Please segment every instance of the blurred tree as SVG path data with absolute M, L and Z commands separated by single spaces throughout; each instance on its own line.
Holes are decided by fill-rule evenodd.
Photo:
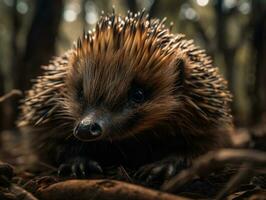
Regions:
M 37 0 L 36 3 L 35 13 L 33 17 L 33 21 L 27 36 L 26 41 L 26 47 L 24 53 L 22 57 L 22 62 L 20 66 L 18 66 L 19 76 L 19 80 L 16 84 L 17 88 L 24 90 L 30 87 L 30 80 L 35 77 L 40 73 L 40 66 L 48 63 L 50 59 L 55 53 L 55 44 L 58 33 L 62 13 L 63 9 L 63 0 Z
M 87 30 L 87 26 L 86 15 L 87 14 L 86 9 L 86 5 L 88 2 L 88 0 L 81 0 L 81 13 L 82 21 L 84 29 L 85 30 Z
M 11 20 L 12 18 L 11 25 L 11 60 L 11 67 L 12 79 L 13 87 L 15 88 L 19 88 L 16 84 L 19 80 L 22 74 L 18 73 L 17 73 L 21 63 L 21 56 L 19 52 L 18 43 L 18 36 L 21 26 L 21 21 L 18 11 L 17 13 L 17 8 L 18 0 L 14 0 L 13 3 L 11 11 Z M 14 123 L 16 116 L 18 112 L 18 108 L 17 101 L 18 103 L 18 98 L 13 98 L 3 103 L 4 109 L 3 108 L 3 113 L 5 117 L 5 124 L 1 127 L 4 129 L 9 129 L 14 127 Z
M 126 0 L 128 8 L 131 12 L 138 12 L 139 10 L 138 4 L 137 4 L 136 0 Z
M 36 1 L 35 10 L 31 26 L 28 33 L 26 37 L 26 42 L 24 52 L 23 50 L 21 54 L 18 50 L 18 33 L 20 30 L 20 21 L 19 16 L 17 12 L 17 0 L 14 0 L 12 11 L 12 20 L 11 45 L 11 70 L 13 82 L 13 88 L 19 89 L 23 91 L 30 87 L 30 80 L 35 77 L 39 74 L 41 70 L 40 66 L 48 63 L 52 56 L 55 55 L 55 49 L 56 37 L 57 37 L 63 9 L 63 0 L 40 0 Z M 18 100 L 19 99 L 15 98 L 5 103 L 5 109 L 4 113 L 5 119 L 5 128 L 7 129 L 14 128 L 14 123 L 16 120 L 18 113 Z
M 0 98 L 4 93 L 4 86 L 5 84 L 4 77 L 1 70 L 0 71 Z M 0 118 L 3 119 L 4 119 L 3 106 L 3 104 L 0 104 Z M 0 120 L 0 132 L 3 128 L 3 125 L 4 121 L 2 120 Z M 0 140 L 0 147 L 1 145 L 1 138 Z M 0 68 L 1 69 L 2 69 L 1 65 Z
M 226 69 L 226 77 L 228 81 L 230 91 L 234 94 L 235 92 L 234 88 L 235 84 L 235 60 L 236 52 L 238 49 L 238 47 L 232 47 L 229 43 L 228 45 L 228 41 L 227 37 L 231 34 L 228 34 L 228 30 L 227 26 L 229 15 L 230 12 L 233 13 L 233 10 L 227 13 L 223 7 L 223 5 L 224 1 L 220 0 L 219 0 L 214 4 L 214 8 L 216 16 L 216 24 L 215 22 L 216 30 L 217 48 L 217 52 L 221 53 L 221 56 L 222 54 Z M 233 103 L 233 111 L 235 114 L 235 106 Z
M 159 0 L 154 0 L 149 10 L 149 14 L 151 17 L 155 17 L 157 12 L 158 12 L 159 6 Z
M 14 0 L 12 8 L 12 12 L 11 16 L 12 18 L 11 31 L 12 29 L 11 36 L 11 72 L 18 72 L 18 70 L 20 66 L 21 58 L 18 49 L 18 35 L 21 25 L 20 17 L 18 12 L 17 11 L 17 6 L 18 0 Z M 16 83 L 17 84 L 21 75 L 20 73 L 15 73 L 12 76 L 14 86 L 17 87 Z
M 254 67 L 254 82 L 251 86 L 249 91 L 251 103 L 251 117 L 250 121 L 254 124 L 254 123 L 258 123 L 262 116 L 266 111 L 266 101 L 265 103 L 266 97 L 266 2 L 264 1 L 252 0 L 252 8 L 251 21 L 253 32 L 252 43 L 254 51 L 253 58 L 251 62 Z

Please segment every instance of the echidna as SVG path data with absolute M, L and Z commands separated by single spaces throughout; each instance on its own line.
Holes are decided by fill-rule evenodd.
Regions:
M 44 67 L 44 73 L 35 80 L 33 87 L 29 90 L 21 108 L 22 112 L 19 121 L 19 126 L 26 127 L 30 130 L 35 151 L 43 160 L 61 167 L 60 174 L 67 165 L 76 176 L 86 175 L 90 170 L 101 171 L 101 166 L 121 165 L 134 169 L 149 163 L 164 163 L 160 170 L 150 167 L 146 174 L 165 171 L 172 176 L 177 170 L 170 170 L 174 163 L 181 158 L 189 160 L 210 150 L 222 147 L 230 142 L 228 134 L 232 128 L 232 118 L 230 112 L 231 95 L 227 88 L 227 84 L 204 51 L 194 45 L 193 40 L 187 40 L 183 34 L 174 35 L 164 24 L 165 20 L 151 19 L 143 12 L 135 14 L 128 12 L 127 17 L 121 17 L 113 13 L 102 16 L 96 26 L 95 30 L 84 34 L 77 42 L 74 48 L 66 52 L 63 56 L 53 59 L 49 65 Z M 172 162 L 164 162 L 170 155 Z

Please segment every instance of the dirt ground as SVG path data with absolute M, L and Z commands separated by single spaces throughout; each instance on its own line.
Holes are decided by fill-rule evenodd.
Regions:
M 102 200 L 123 199 L 136 200 L 140 199 L 151 200 L 151 199 L 164 200 L 199 199 L 219 199 L 238 200 L 242 199 L 255 200 L 262 200 L 266 198 L 266 123 L 263 122 L 255 127 L 237 129 L 234 140 L 235 144 L 235 148 L 231 149 L 224 149 L 204 155 L 197 160 L 194 165 L 161 184 L 146 185 L 135 182 L 131 175 L 133 172 L 121 166 L 108 169 L 104 175 L 92 175 L 86 179 L 78 180 L 72 177 L 64 178 L 57 176 L 57 169 L 39 161 L 32 154 L 29 148 L 29 141 L 27 136 L 15 131 L 4 131 L 0 133 L 1 138 L 0 159 L 0 199 L 15 200 L 44 200 L 87 199 Z

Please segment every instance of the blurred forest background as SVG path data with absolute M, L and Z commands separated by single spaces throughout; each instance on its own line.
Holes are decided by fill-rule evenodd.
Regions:
M 266 103 L 266 0 L 111 0 L 0 0 L 0 96 L 15 88 L 24 91 L 30 87 L 30 79 L 41 73 L 40 66 L 48 63 L 52 56 L 59 55 L 71 47 L 73 42 L 82 34 L 83 30 L 92 29 L 99 18 L 102 11 L 111 12 L 113 4 L 117 13 L 126 14 L 127 10 L 139 11 L 144 8 L 151 16 L 160 18 L 167 17 L 167 25 L 173 22 L 173 31 L 186 34 L 188 38 L 194 39 L 196 44 L 206 49 L 207 53 L 213 57 L 215 65 L 218 66 L 229 82 L 229 87 L 234 96 L 232 107 L 237 126 L 251 126 L 265 121 Z M 14 123 L 18 114 L 18 100 L 22 97 L 14 97 L 0 104 L 0 130 L 12 129 L 15 127 Z

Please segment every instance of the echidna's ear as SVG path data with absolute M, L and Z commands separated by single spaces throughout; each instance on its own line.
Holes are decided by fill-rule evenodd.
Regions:
M 185 59 L 181 57 L 182 58 L 178 58 L 175 63 L 175 67 L 177 75 L 176 80 L 176 86 L 178 87 L 183 86 L 186 78 L 185 67 L 186 63 Z

